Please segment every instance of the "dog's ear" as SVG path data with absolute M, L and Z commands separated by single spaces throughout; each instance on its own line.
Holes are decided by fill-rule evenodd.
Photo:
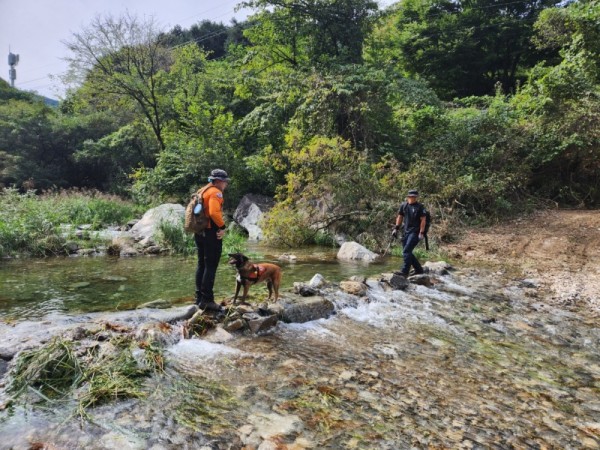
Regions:
M 242 254 L 240 254 L 241 258 L 242 258 L 242 262 L 245 263 L 250 260 L 249 259 L 249 258 Z
M 229 253 L 228 256 L 232 258 L 234 258 L 238 255 L 234 253 L 233 253 Z

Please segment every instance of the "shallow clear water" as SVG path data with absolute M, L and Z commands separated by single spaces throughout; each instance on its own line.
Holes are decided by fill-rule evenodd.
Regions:
M 80 313 L 131 309 L 143 303 L 161 299 L 175 303 L 190 302 L 194 292 L 194 282 L 196 259 L 192 257 L 138 257 L 132 258 L 81 257 L 77 258 L 58 258 L 11 260 L 0 261 L 0 317 L 15 320 L 39 318 L 50 313 Z M 282 251 L 263 249 L 255 245 L 249 252 L 253 260 L 276 263 L 283 268 L 282 288 L 291 288 L 295 281 L 308 281 L 317 271 L 332 281 L 338 281 L 353 275 L 378 273 L 387 270 L 397 270 L 401 260 L 389 256 L 384 262 L 370 265 L 358 262 L 340 262 L 335 259 L 335 250 L 326 248 L 309 248 L 297 253 L 299 259 L 294 263 L 277 261 Z M 218 299 L 232 297 L 235 287 L 235 272 L 223 258 L 218 269 L 215 285 L 215 294 Z M 264 284 L 252 288 L 249 293 L 257 298 L 266 297 L 267 291 Z
M 301 324 L 281 324 L 266 336 L 239 336 L 224 345 L 197 339 L 181 341 L 166 350 L 167 372 L 148 381 L 148 399 L 117 402 L 91 410 L 91 423 L 68 418 L 69 409 L 62 405 L 49 410 L 18 408 L 0 416 L 0 448 L 26 448 L 32 442 L 49 442 L 60 448 L 121 449 L 243 448 L 244 429 L 257 430 L 261 418 L 272 417 L 298 425 L 296 431 L 272 439 L 281 448 L 350 449 L 461 448 L 490 449 L 564 449 L 599 448 L 600 439 L 600 322 L 584 313 L 563 311 L 546 305 L 543 298 L 529 299 L 518 285 L 479 271 L 466 270 L 441 279 L 433 289 L 419 286 L 389 294 L 372 284 L 368 301 L 339 297 L 336 302 L 337 314 L 328 319 Z M 126 273 L 135 281 L 162 269 L 163 290 L 172 285 L 169 296 L 158 295 L 162 286 L 143 279 L 138 286 L 152 286 L 152 294 L 139 301 L 180 296 L 186 290 L 168 277 L 189 280 L 195 261 L 170 258 L 144 258 L 137 260 L 95 262 L 106 266 L 85 271 L 89 280 Z M 313 258 L 301 254 L 298 264 L 283 264 L 286 284 L 309 279 L 316 271 L 332 279 L 343 279 L 355 273 L 377 273 L 397 267 L 397 261 L 389 260 L 381 266 L 332 263 L 326 251 Z M 233 280 L 232 270 L 223 265 L 219 280 Z M 48 262 L 56 265 L 87 264 L 87 260 Z M 59 268 L 55 277 L 66 285 L 79 279 L 59 276 Z M 18 302 L 5 309 L 13 315 Z M 266 251 L 263 260 L 271 259 Z

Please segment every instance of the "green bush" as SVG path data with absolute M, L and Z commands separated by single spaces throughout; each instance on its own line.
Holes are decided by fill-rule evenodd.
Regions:
M 115 197 L 96 192 L 64 191 L 36 195 L 31 191 L 21 195 L 16 189 L 3 189 L 0 194 L 0 256 L 8 256 L 21 253 L 37 256 L 57 255 L 66 254 L 64 246 L 66 239 L 70 237 L 60 226 L 64 224 L 75 226 L 85 224 L 92 224 L 94 228 L 125 223 L 140 213 L 139 207 Z
M 174 254 L 185 255 L 187 256 L 196 254 L 196 246 L 193 234 L 186 233 L 183 228 L 183 220 L 180 225 L 174 225 L 169 222 L 161 222 L 159 226 L 159 231 L 157 239 L 160 245 L 169 249 Z M 234 228 L 227 231 L 224 237 L 223 246 L 223 258 L 229 253 L 235 253 L 239 252 L 244 253 L 246 249 L 246 244 L 247 237 L 238 230 Z
M 196 250 L 196 247 L 193 234 L 186 233 L 183 228 L 183 219 L 180 225 L 175 225 L 170 222 L 161 222 L 159 225 L 159 232 L 157 238 L 158 244 L 170 250 L 173 254 L 190 255 L 194 254 Z

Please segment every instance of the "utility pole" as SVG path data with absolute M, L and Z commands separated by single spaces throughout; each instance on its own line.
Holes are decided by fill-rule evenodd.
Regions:
M 16 70 L 15 68 L 19 61 L 19 55 L 11 53 L 10 49 L 9 47 L 8 63 L 10 67 L 9 72 L 10 85 L 14 88 L 14 82 L 16 78 Z

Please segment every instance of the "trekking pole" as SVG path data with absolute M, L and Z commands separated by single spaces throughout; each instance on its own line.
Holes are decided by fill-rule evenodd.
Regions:
M 392 236 L 389 243 L 387 247 L 382 255 L 382 257 L 386 255 L 390 248 L 395 238 L 396 237 Z

